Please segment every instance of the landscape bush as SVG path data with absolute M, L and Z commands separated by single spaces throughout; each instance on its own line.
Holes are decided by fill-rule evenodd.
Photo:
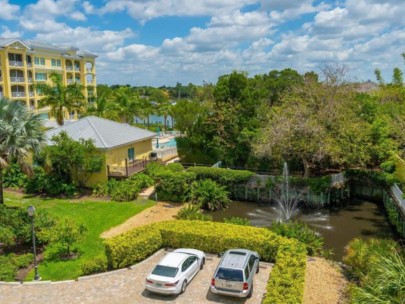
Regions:
M 282 236 L 299 240 L 301 243 L 305 244 L 308 255 L 312 256 L 315 255 L 321 255 L 323 252 L 323 245 L 324 241 L 322 236 L 318 235 L 315 231 L 311 230 L 307 225 L 299 222 L 291 221 L 286 223 L 278 222 L 273 222 L 271 226 L 270 230 L 275 233 Z
M 306 247 L 297 240 L 289 239 L 279 236 L 267 229 L 206 221 L 189 221 L 179 220 L 174 221 L 161 222 L 137 228 L 129 232 L 112 238 L 105 241 L 107 259 L 109 267 L 114 268 L 126 267 L 142 260 L 161 247 L 182 248 L 186 247 L 199 249 L 211 253 L 219 253 L 231 248 L 244 248 L 256 251 L 260 254 L 262 261 L 276 262 L 271 274 L 267 288 L 267 292 L 263 300 L 265 304 L 295 304 L 302 303 L 306 262 Z
M 127 267 L 143 260 L 155 252 L 162 247 L 162 237 L 160 231 L 153 225 L 154 224 L 140 227 L 128 232 L 104 241 L 106 250 L 107 262 L 108 267 L 114 269 Z
M 243 184 L 247 182 L 254 174 L 253 172 L 245 170 L 234 170 L 221 168 L 209 167 L 191 167 L 187 169 L 188 172 L 192 172 L 196 174 L 196 180 L 206 179 L 210 179 L 218 183 L 223 186 L 226 186 L 229 191 L 233 185 Z
M 27 182 L 27 175 L 22 171 L 20 166 L 16 163 L 13 163 L 7 167 L 3 171 L 3 187 L 8 188 L 12 188 L 17 189 L 24 188 Z
M 195 179 L 195 174 L 190 172 L 173 172 L 169 170 L 161 172 L 156 176 L 158 181 L 156 185 L 157 194 L 159 199 L 164 201 L 177 202 L 184 202 L 188 200 L 190 193 L 190 186 Z
M 177 212 L 176 218 L 182 220 L 193 220 L 208 221 L 212 220 L 212 216 L 204 214 L 201 209 L 199 205 L 186 205 Z
M 4 255 L 0 255 L 0 281 L 14 281 L 16 277 L 18 270 L 22 268 L 28 267 L 33 261 L 33 254 L 29 253 L 21 255 L 12 254 Z
M 82 263 L 81 268 L 83 275 L 88 275 L 92 274 L 101 273 L 107 271 L 107 258 L 104 256 L 99 256 L 95 257 L 90 260 L 86 260 L 86 261 Z
M 192 183 L 190 195 L 190 199 L 192 203 L 197 204 L 203 209 L 212 211 L 219 210 L 223 209 L 228 207 L 230 200 L 228 196 L 228 192 L 226 191 L 224 186 L 220 186 L 215 182 L 209 179 L 196 181 Z
M 385 172 L 368 170 L 354 169 L 349 169 L 344 172 L 347 179 L 354 179 L 373 185 L 384 187 L 388 187 L 392 185 L 397 181 L 393 174 L 392 174 Z
M 182 164 L 180 163 L 171 163 L 166 166 L 168 170 L 172 171 L 173 172 L 181 172 L 185 170 Z

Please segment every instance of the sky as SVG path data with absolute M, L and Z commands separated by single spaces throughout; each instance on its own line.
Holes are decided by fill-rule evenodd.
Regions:
M 251 76 L 291 67 L 301 73 L 309 71 L 319 72 L 322 66 L 330 63 L 347 65 L 350 79 L 354 81 L 374 80 L 374 69 L 380 68 L 387 81 L 391 80 L 393 67 L 399 67 L 405 72 L 405 63 L 400 54 L 405 52 L 405 0 L 345 0 L 333 1 L 293 0 L 87 0 L 41 0 L 35 1 L 13 0 L 0 0 L 0 37 L 38 40 L 61 46 L 73 46 L 90 51 L 98 55 L 96 63 L 98 84 L 120 84 L 160 86 L 174 86 L 178 81 L 184 85 L 216 82 L 219 76 L 235 71 L 246 71 Z

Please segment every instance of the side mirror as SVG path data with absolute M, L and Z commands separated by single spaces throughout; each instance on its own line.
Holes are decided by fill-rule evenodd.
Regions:
M 222 257 L 224 254 L 224 252 L 220 252 L 219 254 L 218 252 L 218 257 Z

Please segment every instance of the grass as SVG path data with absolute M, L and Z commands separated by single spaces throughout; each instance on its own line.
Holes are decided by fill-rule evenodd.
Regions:
M 53 199 L 17 195 L 10 193 L 5 193 L 5 203 L 9 206 L 17 206 L 26 209 L 29 205 L 33 205 L 38 209 L 45 209 L 53 217 L 69 217 L 75 220 L 77 224 L 84 224 L 87 229 L 85 237 L 76 247 L 81 256 L 73 260 L 62 261 L 57 256 L 59 249 L 56 245 L 48 245 L 44 252 L 44 260 L 39 264 L 38 269 L 42 280 L 50 280 L 54 281 L 58 280 L 75 279 L 81 275 L 81 264 L 85 261 L 90 260 L 96 256 L 105 255 L 103 241 L 100 237 L 101 233 L 109 229 L 122 223 L 126 220 L 154 204 L 152 201 L 141 201 L 116 203 L 97 200 L 81 200 Z M 25 280 L 32 280 L 33 276 L 32 270 Z

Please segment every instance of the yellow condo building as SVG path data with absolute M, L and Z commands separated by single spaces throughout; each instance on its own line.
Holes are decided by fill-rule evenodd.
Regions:
M 22 102 L 32 111 L 37 114 L 42 114 L 44 118 L 48 118 L 48 109 L 44 108 L 40 109 L 38 103 L 41 97 L 41 92 L 35 90 L 34 85 L 39 82 L 47 82 L 51 73 L 60 73 L 66 86 L 76 81 L 84 86 L 84 95 L 88 99 L 96 95 L 96 76 L 95 63 L 96 55 L 87 51 L 80 50 L 74 47 L 64 48 L 58 47 L 45 43 L 36 41 L 7 38 L 0 38 L 0 98 L 6 97 L 12 100 Z M 73 118 L 74 113 L 66 113 L 66 119 Z

